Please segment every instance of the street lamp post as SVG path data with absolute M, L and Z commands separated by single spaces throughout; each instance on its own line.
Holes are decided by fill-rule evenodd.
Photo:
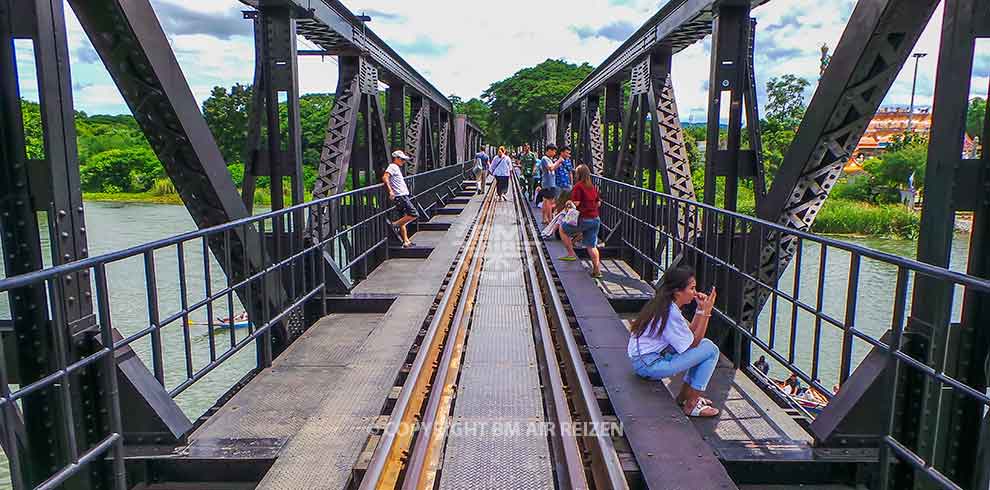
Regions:
M 916 85 L 917 79 L 918 69 L 918 65 L 921 58 L 927 56 L 927 53 L 918 52 L 911 55 L 915 58 L 914 78 L 913 79 L 911 97 L 907 125 L 905 132 L 909 132 L 911 128 L 914 106 Z

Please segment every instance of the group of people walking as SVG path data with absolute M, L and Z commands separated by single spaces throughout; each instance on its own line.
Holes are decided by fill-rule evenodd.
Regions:
M 683 384 L 675 399 L 686 415 L 693 417 L 716 417 L 720 412 L 704 395 L 717 365 L 720 353 L 716 344 L 706 338 L 708 324 L 718 295 L 713 287 L 709 293 L 699 292 L 694 271 L 689 267 L 682 266 L 666 270 L 653 298 L 643 309 L 631 325 L 627 351 L 633 372 L 645 379 L 659 381 L 683 373 Z M 558 259 L 565 262 L 577 260 L 575 246 L 584 247 L 592 262 L 591 276 L 602 278 L 597 236 L 601 227 L 600 211 L 602 200 L 586 163 L 573 166 L 569 148 L 549 145 L 540 159 L 526 144 L 513 160 L 501 145 L 492 159 L 483 150 L 475 155 L 474 171 L 479 195 L 485 192 L 487 175 L 492 175 L 495 180 L 497 199 L 505 201 L 510 177 L 515 173 L 527 197 L 539 201 L 543 226 L 559 222 L 558 235 L 567 253 Z M 383 180 L 394 208 L 403 216 L 391 223 L 401 237 L 404 247 L 413 246 L 406 231 L 406 225 L 419 217 L 401 173 L 401 166 L 411 158 L 398 149 L 392 154 L 393 160 L 384 173 Z M 692 303 L 697 305 L 689 319 L 685 312 Z

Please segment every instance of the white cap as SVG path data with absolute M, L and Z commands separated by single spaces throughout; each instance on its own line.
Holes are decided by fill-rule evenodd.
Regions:
M 396 150 L 390 155 L 394 158 L 399 158 L 403 160 L 409 161 L 413 158 L 407 155 L 407 154 L 400 150 Z

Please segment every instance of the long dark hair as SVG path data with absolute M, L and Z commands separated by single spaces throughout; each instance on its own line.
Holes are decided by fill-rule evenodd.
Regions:
M 675 293 L 688 287 L 690 280 L 695 277 L 695 270 L 689 266 L 681 266 L 665 272 L 661 283 L 657 290 L 655 295 L 643 308 L 631 326 L 631 334 L 637 338 L 644 333 L 650 324 L 656 321 L 660 325 L 656 330 L 656 335 L 661 334 L 666 324 Z

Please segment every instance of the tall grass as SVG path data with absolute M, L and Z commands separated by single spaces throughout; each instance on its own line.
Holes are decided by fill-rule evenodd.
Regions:
M 149 190 L 148 193 L 153 196 L 167 196 L 176 195 L 177 191 L 173 183 L 168 179 L 156 179 Z
M 813 222 L 812 231 L 818 233 L 867 235 L 906 238 L 913 238 L 918 235 L 920 224 L 920 214 L 913 211 L 901 205 L 875 205 L 865 202 L 834 198 L 829 198 Z

